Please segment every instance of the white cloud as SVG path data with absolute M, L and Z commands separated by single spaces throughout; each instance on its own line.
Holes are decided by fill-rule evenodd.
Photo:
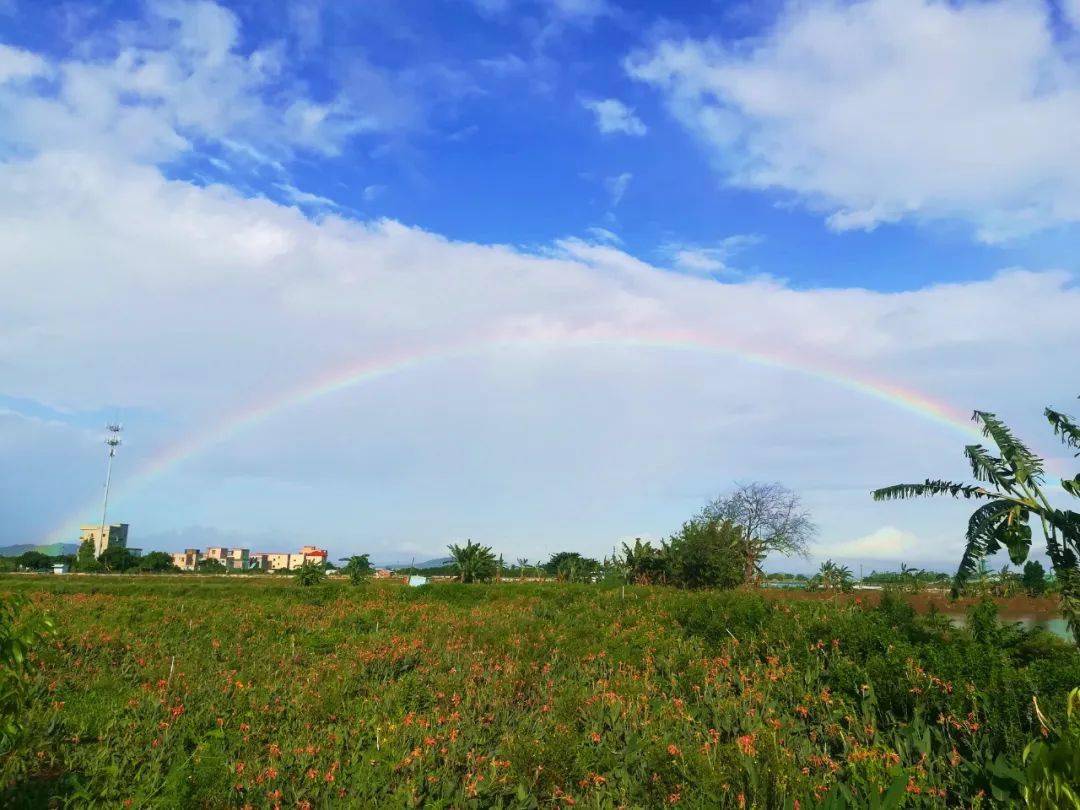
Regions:
M 622 200 L 633 178 L 632 172 L 624 172 L 617 175 L 605 178 L 604 185 L 610 197 L 610 204 L 612 208 L 617 207 Z
M 790 192 L 826 214 L 833 229 L 865 229 L 906 218 L 970 221 L 981 239 L 994 241 L 1062 223 L 1080 222 L 1080 166 L 1074 145 L 1080 141 L 1080 74 L 1075 37 L 1061 37 L 1052 29 L 1047 4 L 1006 0 L 948 3 L 925 0 L 864 0 L 852 3 L 814 2 L 790 4 L 765 34 L 747 41 L 668 39 L 626 61 L 629 74 L 662 90 L 673 115 L 702 139 L 731 184 Z
M 0 162 L 0 361 L 5 395 L 82 413 L 104 409 L 145 415 L 130 427 L 116 481 L 115 508 L 145 536 L 200 524 L 257 535 L 273 531 L 362 552 L 407 543 L 436 555 L 447 540 L 469 536 L 532 556 L 570 546 L 603 555 L 612 536 L 662 536 L 734 478 L 782 479 L 803 493 L 823 528 L 821 544 L 872 535 L 884 524 L 937 542 L 933 554 L 958 554 L 962 514 L 949 513 L 928 529 L 920 523 L 933 507 L 870 503 L 867 489 L 899 480 L 965 474 L 958 452 L 964 437 L 843 382 L 853 376 L 931 395 L 962 406 L 995 406 L 1025 434 L 1046 438 L 1038 406 L 1071 401 L 1073 380 L 1060 373 L 1061 354 L 1080 345 L 1080 289 L 1068 273 L 1008 270 L 986 280 L 893 293 L 856 289 L 797 289 L 765 277 L 723 283 L 666 271 L 628 253 L 608 231 L 528 249 L 455 240 L 389 219 L 359 220 L 321 209 L 316 215 L 223 185 L 195 185 L 154 164 L 211 139 L 231 158 L 274 164 L 280 149 L 250 129 L 272 109 L 259 76 L 275 76 L 274 59 L 237 55 L 231 16 L 206 9 L 176 25 L 164 51 L 128 44 L 107 59 L 56 62 L 54 79 L 4 86 L 2 136 L 22 133 L 22 149 Z M 0 490 L 25 492 L 30 509 L 0 527 L 19 541 L 87 502 L 97 509 L 101 444 L 80 429 L 9 414 L 0 415 Z M 309 390 L 353 367 L 393 368 L 399 356 L 430 358 L 272 415 L 246 432 L 222 430 L 223 414 L 248 413 L 291 392 Z M 124 490 L 131 473 L 164 448 L 216 432 L 227 439 L 139 492 Z M 329 105 L 286 92 L 286 106 L 301 121 L 289 150 L 323 132 Z M 716 261 L 739 246 L 725 242 L 684 246 Z M 606 179 L 614 206 L 632 181 L 626 172 Z M 320 201 L 275 175 L 285 196 L 311 204 Z
M 606 99 L 602 100 L 584 99 L 582 105 L 594 113 L 596 124 L 600 132 L 607 134 L 616 133 L 638 136 L 646 134 L 647 128 L 643 122 L 634 114 L 634 110 L 616 99 Z
M 47 72 L 47 63 L 39 56 L 28 51 L 17 48 L 0 43 L 0 86 L 6 82 L 26 79 L 41 75 Z
M 821 557 L 829 557 L 877 560 L 892 560 L 909 559 L 917 550 L 928 551 L 926 544 L 914 534 L 891 526 L 885 526 L 861 537 L 855 539 L 827 544 L 816 545 L 813 549 L 815 555 Z
M 347 366 L 415 353 L 449 357 L 297 409 L 194 460 L 191 478 L 116 497 L 116 506 L 147 534 L 199 523 L 255 532 L 290 527 L 352 549 L 351 515 L 362 505 L 370 535 L 421 543 L 435 553 L 448 536 L 485 536 L 534 555 L 554 540 L 603 553 L 609 535 L 664 534 L 734 477 L 780 478 L 804 492 L 828 538 L 870 534 L 885 521 L 907 532 L 927 506 L 870 504 L 869 487 L 932 474 L 963 476 L 959 436 L 888 405 L 804 373 L 779 371 L 737 359 L 740 352 L 779 357 L 783 364 L 872 376 L 969 406 L 990 404 L 1015 419 L 1023 433 L 1048 439 L 1035 418 L 1044 399 L 1068 405 L 1072 383 L 1054 370 L 1061 348 L 1080 344 L 1080 292 L 1063 273 L 1006 272 L 990 280 L 890 294 L 856 289 L 793 289 L 775 281 L 758 279 L 722 284 L 660 270 L 609 243 L 568 239 L 540 252 L 456 241 L 389 220 L 357 221 L 327 213 L 312 221 L 298 210 L 217 186 L 199 187 L 116 158 L 67 151 L 0 163 L 0 355 L 6 394 L 74 409 L 113 408 L 154 413 L 156 426 L 131 431 L 119 482 L 155 447 L 188 442 L 230 413 L 264 403 Z M 87 482 L 40 487 L 41 520 L 95 500 L 99 464 L 89 444 Z M 645 343 L 717 343 L 737 354 L 649 351 Z M 401 519 L 416 492 L 428 492 L 432 518 L 415 525 Z M 1015 322 L 1017 300 L 1039 315 L 1004 337 L 998 324 Z M 266 501 L 269 491 L 288 493 L 291 514 Z M 293 527 L 297 503 L 322 523 Z M 490 346 L 453 362 L 453 346 Z M 1000 388 L 1001 366 L 1015 369 L 1015 386 Z M 29 442 L 17 423 L 10 447 Z M 380 499 L 356 503 L 356 491 L 378 493 Z M 843 498 L 818 494 L 831 487 L 844 487 Z
M 373 202 L 384 194 L 387 188 L 385 185 L 377 184 L 371 184 L 364 187 L 362 194 L 364 200 L 369 203 Z
M 661 252 L 674 264 L 675 268 L 691 274 L 712 275 L 732 271 L 728 259 L 748 247 L 760 243 L 761 237 L 754 234 L 738 234 L 725 238 L 713 246 L 690 245 L 681 243 L 669 243 L 661 248 Z
M 337 154 L 350 137 L 363 132 L 378 132 L 412 124 L 407 93 L 389 86 L 387 76 L 368 65 L 353 64 L 349 73 L 361 86 L 317 102 L 306 96 L 282 70 L 282 55 L 276 45 L 244 54 L 237 49 L 240 25 L 232 12 L 211 2 L 172 2 L 149 3 L 145 27 L 162 32 L 157 39 L 138 38 L 123 27 L 87 38 L 80 53 L 96 54 L 53 60 L 9 48 L 0 49 L 0 77 L 17 78 L 49 72 L 56 78 L 48 92 L 25 83 L 0 85 L 0 141 L 27 150 L 75 148 L 109 152 L 156 163 L 175 158 L 200 143 L 209 142 L 270 164 L 298 149 L 318 154 Z
M 339 204 L 330 198 L 304 191 L 290 184 L 284 183 L 278 183 L 274 186 L 279 189 L 289 200 L 299 205 L 320 208 L 338 208 Z

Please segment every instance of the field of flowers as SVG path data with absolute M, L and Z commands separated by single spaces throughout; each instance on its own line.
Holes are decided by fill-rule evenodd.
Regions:
M 786 601 L 745 592 L 684 592 L 659 588 L 548 584 L 438 585 L 412 589 L 393 584 L 297 586 L 286 578 L 9 577 L 0 579 L 0 592 L 21 592 L 54 619 L 57 634 L 35 654 L 31 708 L 22 742 L 0 761 L 0 804 L 5 806 L 256 807 L 659 807 L 803 807 L 992 806 L 1016 798 L 1023 778 L 1021 751 L 1042 730 L 1031 697 L 1047 717 L 1062 712 L 1066 691 L 1080 682 L 1080 654 L 1049 636 L 1007 629 L 978 616 L 961 630 L 936 617 L 918 618 L 902 603 Z

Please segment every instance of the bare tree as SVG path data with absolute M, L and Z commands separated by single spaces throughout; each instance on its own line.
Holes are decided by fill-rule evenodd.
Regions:
M 768 553 L 778 552 L 786 556 L 797 555 L 806 557 L 809 543 L 816 533 L 816 527 L 797 494 L 777 482 L 737 482 L 733 491 L 714 500 L 702 510 L 702 517 L 709 520 L 730 521 L 744 529 L 746 539 L 745 544 L 744 575 L 748 582 L 758 573 L 760 564 Z

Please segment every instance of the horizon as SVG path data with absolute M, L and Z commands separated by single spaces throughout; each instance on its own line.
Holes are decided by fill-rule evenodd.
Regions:
M 282 552 L 310 544 L 379 561 L 440 558 L 447 544 L 473 538 L 512 559 L 572 550 L 600 559 L 634 536 L 657 542 L 737 481 L 778 481 L 799 494 L 819 529 L 807 559 L 769 557 L 765 570 L 808 574 L 827 558 L 856 568 L 905 564 L 951 573 L 960 559 L 970 505 L 963 502 L 873 503 L 870 490 L 898 482 L 970 478 L 962 447 L 980 439 L 967 417 L 975 408 L 998 412 L 1046 461 L 1051 484 L 1075 463 L 1042 418 L 1043 407 L 1080 411 L 1080 379 L 1067 363 L 1080 349 L 1080 160 L 1080 6 L 1075 2 L 881 0 L 659 5 L 628 0 L 448 0 L 436 4 L 379 0 L 357 9 L 311 0 L 265 6 L 244 0 L 123 0 L 113 3 L 0 1 L 0 489 L 0 546 L 70 541 L 79 524 L 100 521 L 107 422 L 125 425 L 112 471 L 108 520 L 131 525 L 133 547 L 171 551 L 213 545 Z

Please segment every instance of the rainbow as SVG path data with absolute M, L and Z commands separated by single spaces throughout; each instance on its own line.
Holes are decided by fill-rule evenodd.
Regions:
M 437 362 L 491 351 L 536 348 L 599 348 L 677 351 L 728 356 L 752 365 L 792 372 L 811 377 L 886 403 L 971 438 L 981 435 L 964 413 L 919 391 L 830 364 L 824 360 L 803 360 L 777 352 L 765 352 L 695 334 L 670 331 L 631 336 L 607 333 L 561 333 L 523 337 L 489 337 L 469 340 L 454 345 L 398 351 L 354 363 L 309 380 L 256 405 L 236 411 L 207 430 L 168 447 L 143 464 L 117 488 L 121 494 L 135 491 L 184 463 L 282 414 L 342 391 Z M 51 537 L 62 535 L 77 525 L 78 518 L 67 521 Z M 92 505 L 79 513 L 85 516 L 93 513 Z

